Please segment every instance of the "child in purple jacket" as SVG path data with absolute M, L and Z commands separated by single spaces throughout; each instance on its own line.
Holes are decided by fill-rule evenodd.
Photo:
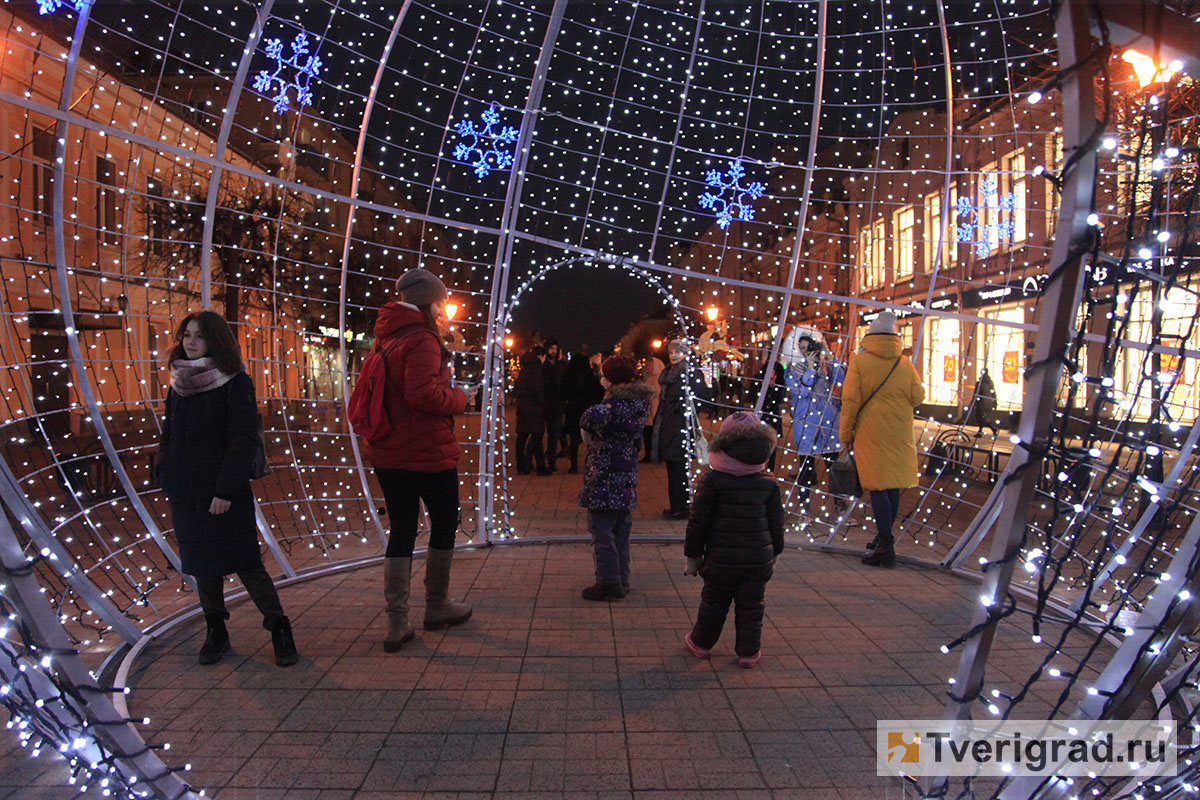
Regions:
M 606 391 L 604 400 L 586 410 L 579 420 L 588 449 L 579 504 L 588 509 L 588 526 L 593 540 L 596 583 L 582 590 L 582 597 L 587 600 L 610 600 L 624 597 L 629 590 L 631 512 L 636 506 L 639 444 L 654 388 L 634 382 L 637 376 L 636 362 L 627 355 L 612 355 L 601 364 L 601 383 Z

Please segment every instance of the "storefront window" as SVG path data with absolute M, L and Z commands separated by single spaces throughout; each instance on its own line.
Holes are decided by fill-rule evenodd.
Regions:
M 893 241 L 895 274 L 897 279 L 904 278 L 913 275 L 915 213 L 912 206 L 908 206 L 899 210 L 893 215 L 894 237 Z
M 926 322 L 927 332 L 922 345 L 922 377 L 926 390 L 926 402 L 932 404 L 957 406 L 959 381 L 961 370 L 959 346 L 960 338 L 960 328 L 958 320 L 929 317 Z
M 998 410 L 1009 411 L 1021 409 L 1024 395 L 1025 337 L 1023 329 L 1001 325 L 981 323 L 976 336 L 978 350 L 977 356 L 980 369 L 987 369 L 996 389 Z M 982 316 L 986 319 L 1004 323 L 1024 324 L 1024 308 L 1013 305 L 983 312 Z
M 1157 380 L 1163 391 L 1166 411 L 1176 421 L 1189 423 L 1196 418 L 1200 394 L 1197 389 L 1197 375 L 1194 360 L 1169 353 L 1160 355 L 1160 371 L 1154 377 L 1152 356 L 1149 352 L 1132 348 L 1120 348 L 1116 362 L 1117 402 L 1132 406 L 1134 419 L 1147 420 L 1153 407 L 1155 390 L 1152 381 Z M 1177 349 L 1181 343 L 1188 349 L 1200 349 L 1200 331 L 1192 329 L 1192 321 L 1197 312 L 1197 298 L 1189 292 L 1177 287 L 1169 291 L 1161 302 L 1163 315 L 1160 342 L 1172 349 Z M 1131 310 L 1125 339 L 1150 344 L 1154 337 L 1152 314 L 1153 295 L 1149 290 L 1140 290 Z

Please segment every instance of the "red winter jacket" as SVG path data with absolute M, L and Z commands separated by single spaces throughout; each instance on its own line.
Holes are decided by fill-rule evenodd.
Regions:
M 384 402 L 392 430 L 387 437 L 374 443 L 363 441 L 365 456 L 374 467 L 425 472 L 439 472 L 456 468 L 460 455 L 453 415 L 464 412 L 467 399 L 463 391 L 450 386 L 450 361 L 444 359 L 441 341 L 431 331 L 419 330 L 402 338 L 387 355 L 387 381 Z M 393 335 L 402 328 L 425 323 L 418 307 L 398 301 L 392 301 L 381 307 L 375 327 L 376 349 L 386 350 Z

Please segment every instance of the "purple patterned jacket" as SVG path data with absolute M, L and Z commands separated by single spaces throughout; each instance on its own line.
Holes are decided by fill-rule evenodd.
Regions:
M 627 383 L 610 386 L 603 401 L 587 409 L 581 416 L 580 427 L 590 439 L 579 501 L 579 505 L 596 510 L 630 510 L 636 507 L 636 490 L 638 479 L 638 455 L 639 445 L 654 389 L 643 384 Z

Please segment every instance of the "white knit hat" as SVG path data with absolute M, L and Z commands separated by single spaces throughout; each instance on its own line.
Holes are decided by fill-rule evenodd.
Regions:
M 867 334 L 877 334 L 882 333 L 896 335 L 896 316 L 892 311 L 883 310 L 878 315 L 870 324 Z

